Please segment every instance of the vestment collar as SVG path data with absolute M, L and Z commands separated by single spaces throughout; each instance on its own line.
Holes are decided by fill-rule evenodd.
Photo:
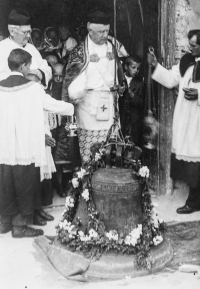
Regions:
M 11 71 L 10 75 L 18 75 L 22 76 L 24 75 L 20 72 L 15 71 Z

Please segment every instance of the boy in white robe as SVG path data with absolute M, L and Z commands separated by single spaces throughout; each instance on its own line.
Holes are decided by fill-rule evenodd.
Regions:
M 2 136 L 0 144 L 0 212 L 1 218 L 0 233 L 5 233 L 12 230 L 12 234 L 13 238 L 33 237 L 44 234 L 42 230 L 38 230 L 31 228 L 26 225 L 26 217 L 30 215 L 36 211 L 40 217 L 41 207 L 40 184 L 40 168 L 47 164 L 45 150 L 44 109 L 51 112 L 59 113 L 63 115 L 73 115 L 74 111 L 73 105 L 53 99 L 45 93 L 44 89 L 37 83 L 26 79 L 25 76 L 29 73 L 31 62 L 31 55 L 27 52 L 21 49 L 14 49 L 10 54 L 8 58 L 8 65 L 12 73 L 8 78 L 0 82 L 0 135 Z

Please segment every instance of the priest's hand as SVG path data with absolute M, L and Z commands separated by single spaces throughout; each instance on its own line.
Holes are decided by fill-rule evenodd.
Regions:
M 189 88 L 183 88 L 184 93 L 185 91 L 185 97 L 184 95 L 185 99 L 186 99 L 190 101 L 197 100 L 198 98 L 198 91 L 197 89 Z
M 121 85 L 123 86 L 119 85 L 118 90 L 119 97 L 120 96 L 122 96 L 126 88 L 125 85 Z
M 56 143 L 55 139 L 46 134 L 45 135 L 45 145 L 48 146 L 55 147 Z
M 148 64 L 152 66 L 154 69 L 156 67 L 158 62 L 156 57 L 154 53 L 152 52 L 150 53 L 148 53 L 147 56 L 147 60 Z

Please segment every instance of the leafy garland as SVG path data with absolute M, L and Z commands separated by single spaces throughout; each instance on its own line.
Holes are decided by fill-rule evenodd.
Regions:
M 84 167 L 76 169 L 70 182 L 70 186 L 66 200 L 65 209 L 63 213 L 62 218 L 57 227 L 57 231 L 58 239 L 61 243 L 66 245 L 73 251 L 79 250 L 83 252 L 84 256 L 96 260 L 100 258 L 104 251 L 115 250 L 113 251 L 136 255 L 136 264 L 137 268 L 151 269 L 153 261 L 150 255 L 150 246 L 156 246 L 162 242 L 165 228 L 163 220 L 159 219 L 152 203 L 148 187 L 149 170 L 147 167 L 141 166 L 141 162 L 130 159 L 126 160 L 126 167 L 132 167 L 135 174 L 139 177 L 142 184 L 143 184 L 142 199 L 143 223 L 139 225 L 134 229 L 125 237 L 119 235 L 115 229 L 107 232 L 103 221 L 100 217 L 100 215 L 95 206 L 92 195 L 92 187 L 91 182 L 93 173 L 99 168 L 105 167 L 105 147 L 100 147 L 91 155 L 91 159 Z M 83 228 L 81 220 L 78 216 L 75 220 L 74 217 L 78 207 L 79 200 L 87 202 L 88 218 L 88 223 L 87 228 Z

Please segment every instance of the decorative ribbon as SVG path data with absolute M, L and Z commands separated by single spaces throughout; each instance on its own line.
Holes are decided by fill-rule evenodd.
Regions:
M 90 56 L 90 62 L 99 62 L 100 60 L 99 56 L 97 54 L 93 54 L 91 55 Z M 107 52 L 106 57 L 109 61 L 112 61 L 114 58 L 114 56 L 112 52 Z

